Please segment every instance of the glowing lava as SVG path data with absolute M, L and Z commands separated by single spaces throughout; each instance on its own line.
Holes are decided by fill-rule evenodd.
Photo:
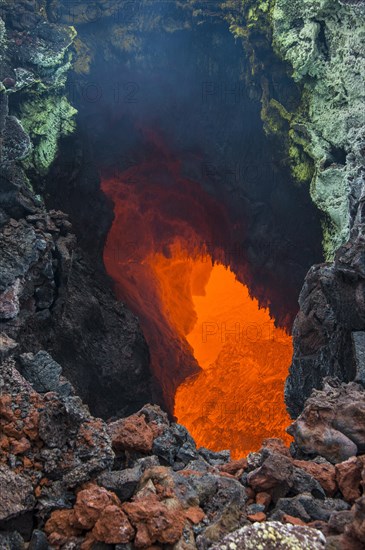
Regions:
M 234 273 L 225 267 L 223 246 L 230 245 L 230 225 L 222 205 L 206 194 L 199 185 L 182 176 L 178 159 L 157 145 L 158 154 L 153 154 L 140 164 L 128 169 L 117 178 L 103 178 L 102 189 L 113 201 L 115 218 L 105 246 L 104 259 L 106 269 L 116 283 L 116 293 L 139 317 L 151 353 L 151 368 L 154 374 L 156 395 L 192 434 L 198 445 L 217 450 L 229 448 L 235 458 L 259 448 L 264 438 L 278 436 L 290 441 L 284 430 L 290 423 L 284 404 L 284 383 L 292 357 L 291 337 L 282 329 L 276 328 L 267 308 L 260 308 L 258 301 L 250 297 L 247 287 L 236 280 Z M 248 268 L 242 257 L 241 277 Z
M 285 381 L 292 356 L 292 341 L 285 331 L 275 327 L 267 309 L 259 309 L 258 302 L 250 297 L 247 288 L 237 281 L 234 274 L 221 265 L 214 265 L 203 295 L 193 295 L 193 301 L 197 317 L 197 322 L 186 338 L 194 350 L 194 355 L 202 368 L 202 372 L 183 383 L 178 389 L 175 398 L 175 414 L 179 422 L 186 426 L 199 445 L 213 449 L 231 449 L 232 455 L 237 458 L 260 448 L 263 439 L 270 437 L 280 437 L 289 443 L 290 437 L 284 432 L 290 421 L 283 399 Z

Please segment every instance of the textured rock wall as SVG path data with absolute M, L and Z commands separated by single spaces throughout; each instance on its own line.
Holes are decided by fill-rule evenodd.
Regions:
M 67 50 L 75 33 L 73 29 L 61 25 L 48 23 L 40 6 L 36 2 L 1 3 L 0 28 L 0 169 L 0 360 L 9 355 L 16 357 L 25 352 L 37 352 L 43 348 L 50 349 L 57 359 L 63 360 L 65 371 L 85 400 L 89 402 L 95 414 L 107 416 L 117 413 L 126 414 L 138 409 L 150 396 L 149 353 L 136 318 L 120 303 L 115 301 L 108 281 L 102 272 L 97 272 L 80 252 L 67 215 L 59 211 L 47 211 L 41 197 L 35 194 L 34 188 L 42 190 L 42 178 L 56 155 L 60 137 L 73 128 L 72 116 L 75 112 L 63 94 L 70 61 Z
M 335 251 L 348 239 L 353 221 L 350 211 L 352 196 L 357 190 L 356 180 L 361 173 L 363 161 L 365 91 L 363 86 L 365 67 L 362 44 L 364 39 L 363 21 L 365 8 L 363 2 L 350 2 L 313 0 L 299 1 L 273 0 L 262 2 L 243 0 L 241 10 L 234 1 L 226 3 L 227 17 L 236 36 L 242 38 L 251 51 L 252 79 L 261 83 L 263 107 L 262 114 L 267 132 L 281 134 L 286 144 L 288 159 L 294 175 L 299 182 L 311 182 L 310 190 L 313 201 L 324 214 L 324 247 L 327 259 L 333 259 Z M 299 88 L 302 100 L 295 106 L 290 97 L 283 95 L 275 84 L 268 90 L 267 73 L 277 72 L 277 63 L 267 50 L 270 44 L 277 55 L 288 64 L 288 73 Z M 277 74 L 276 78 L 282 78 L 282 72 Z
M 315 161 L 315 173 L 311 186 L 312 199 L 328 218 L 329 222 L 324 225 L 324 244 L 327 256 L 331 258 L 340 245 L 349 239 L 352 222 L 350 211 L 351 194 L 357 191 L 357 179 L 364 166 L 363 146 L 365 137 L 365 115 L 364 111 L 365 95 L 364 83 L 365 73 L 365 62 L 363 52 L 365 6 L 363 2 L 351 3 L 318 0 L 298 1 L 276 0 L 272 13 L 273 45 L 282 57 L 293 66 L 293 79 L 303 84 L 303 93 L 307 100 L 307 113 L 305 118 L 295 116 L 291 124 L 294 140 L 303 143 L 306 151 Z
M 2 59 L 0 79 L 4 81 L 12 108 L 17 115 L 32 140 L 32 150 L 25 163 L 28 169 L 32 168 L 35 173 L 44 176 L 56 157 L 59 138 L 72 132 L 75 126 L 74 119 L 75 111 L 65 96 L 65 85 L 68 72 L 71 66 L 71 56 L 70 47 L 76 35 L 75 29 L 69 26 L 52 24 L 47 21 L 41 2 L 17 2 L 15 8 L 13 2 L 2 0 L 0 7 L 0 13 L 7 27 L 6 56 Z

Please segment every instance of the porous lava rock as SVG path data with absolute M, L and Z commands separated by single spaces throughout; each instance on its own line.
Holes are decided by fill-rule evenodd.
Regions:
M 355 383 L 345 384 L 333 379 L 326 379 L 323 390 L 314 390 L 302 413 L 292 425 L 288 428 L 288 432 L 294 437 L 296 445 L 300 447 L 303 452 L 309 455 L 320 455 L 333 464 L 344 461 L 351 457 L 364 452 L 365 438 L 365 391 L 362 386 Z
M 308 527 L 296 526 L 288 524 L 284 525 L 278 522 L 266 522 L 264 523 L 256 523 L 251 526 L 247 526 L 232 533 L 223 538 L 219 545 L 213 545 L 210 550 L 232 550 L 239 549 L 256 550 L 259 548 L 263 550 L 272 550 L 280 548 L 282 550 L 292 550 L 298 548 L 307 548 L 313 550 L 320 550 L 324 549 L 326 540 L 322 533 L 317 530 Z
M 364 238 L 364 201 L 359 190 L 365 186 L 360 178 L 356 189 L 351 212 L 354 226 L 349 241 L 338 250 L 333 263 L 314 266 L 308 272 L 299 299 L 300 310 L 293 326 L 294 354 L 293 360 L 285 390 L 285 400 L 291 416 L 295 418 L 302 412 L 305 400 L 310 396 L 313 388 L 321 390 L 325 377 L 335 377 L 344 382 L 356 381 L 364 387 L 365 315 L 365 305 L 361 295 L 365 280 L 363 260 Z

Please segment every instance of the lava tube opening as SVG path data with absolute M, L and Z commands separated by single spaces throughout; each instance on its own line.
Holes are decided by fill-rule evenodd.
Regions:
M 258 449 L 266 437 L 281 437 L 288 443 L 290 439 L 285 430 L 290 422 L 284 403 L 284 384 L 292 356 L 292 339 L 283 328 L 277 328 L 268 308 L 261 308 L 258 300 L 251 297 L 248 287 L 238 280 L 231 268 L 222 248 L 230 245 L 229 221 L 222 205 L 194 182 L 181 175 L 180 164 L 174 155 L 164 149 L 158 156 L 151 155 L 138 164 L 115 177 L 104 176 L 101 188 L 114 204 L 114 221 L 105 244 L 104 261 L 107 271 L 116 283 L 116 293 L 138 316 L 150 350 L 151 366 L 155 379 L 156 400 L 162 402 L 178 422 L 186 426 L 199 445 L 215 450 L 230 448 L 234 458 Z

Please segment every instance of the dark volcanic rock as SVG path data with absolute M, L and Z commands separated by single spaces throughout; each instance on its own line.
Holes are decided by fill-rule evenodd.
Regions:
M 59 290 L 59 298 L 53 310 L 54 332 L 52 336 L 53 357 L 62 364 L 65 376 L 73 383 L 82 399 L 88 403 L 93 414 L 104 417 L 109 417 L 115 415 L 124 416 L 132 413 L 151 400 L 149 361 L 149 352 L 137 319 L 121 302 L 117 302 L 108 287 L 110 283 L 103 275 L 95 273 L 79 255 L 75 254 L 72 258 L 70 269 L 65 274 L 64 284 Z
M 115 493 L 119 497 L 121 501 L 125 501 L 131 498 L 133 495 L 142 476 L 142 468 L 138 467 L 130 468 L 120 471 L 105 472 L 97 478 L 99 485 Z
M 344 533 L 346 525 L 352 522 L 353 517 L 353 513 L 349 510 L 343 511 L 336 511 L 331 513 L 328 525 L 332 532 L 338 533 L 340 534 Z
M 314 390 L 311 398 L 307 400 L 305 408 L 299 418 L 288 428 L 288 432 L 294 436 L 296 444 L 301 451 L 308 454 L 320 455 L 333 463 L 341 462 L 358 453 L 364 451 L 365 439 L 365 390 L 359 385 L 354 383 L 342 384 L 334 380 L 327 380 L 322 391 Z
M 362 335 L 365 329 L 365 304 L 363 297 L 365 282 L 365 268 L 363 251 L 365 246 L 364 227 L 362 214 L 363 204 L 361 199 L 353 205 L 353 226 L 350 241 L 339 249 L 332 264 L 324 264 L 312 267 L 307 276 L 299 298 L 300 311 L 296 319 L 293 330 L 294 344 L 294 358 L 286 384 L 285 399 L 292 418 L 296 417 L 301 413 L 306 398 L 309 397 L 313 388 L 321 389 L 323 379 L 328 376 L 337 377 L 342 381 L 349 382 L 356 379 L 363 382 L 363 369 L 364 339 Z
M 24 477 L 16 474 L 8 467 L 0 465 L 0 521 L 8 520 L 15 516 L 22 514 L 33 509 L 35 502 L 32 484 Z
M 277 519 L 281 517 L 280 515 L 282 512 L 294 517 L 299 518 L 305 522 L 309 522 L 315 520 L 328 521 L 332 512 L 337 511 L 349 510 L 349 505 L 339 499 L 329 499 L 321 500 L 313 498 L 310 494 L 302 494 L 291 498 L 282 498 L 277 502 L 274 513 L 271 515 L 272 519 Z
M 186 429 L 186 428 L 178 424 L 173 424 L 170 428 L 164 431 L 164 433 L 155 439 L 153 445 L 153 453 L 156 455 L 166 463 L 172 466 L 177 470 L 184 468 L 191 461 L 199 458 L 195 442 Z
M 44 532 L 38 530 L 34 530 L 32 534 L 32 538 L 31 538 L 29 546 L 29 550 L 49 550 L 49 547 L 47 538 Z
M 44 351 L 39 351 L 35 356 L 31 353 L 20 355 L 21 373 L 28 382 L 30 382 L 35 390 L 40 393 L 45 393 L 53 391 L 65 396 L 70 396 L 73 392 L 72 387 L 69 382 L 61 378 L 62 368 L 58 363 L 54 361 L 50 355 Z
M 0 548 L 3 550 L 24 550 L 25 546 L 24 541 L 20 534 L 16 532 L 4 532 L 0 534 Z M 47 550 L 49 549 L 44 549 Z

